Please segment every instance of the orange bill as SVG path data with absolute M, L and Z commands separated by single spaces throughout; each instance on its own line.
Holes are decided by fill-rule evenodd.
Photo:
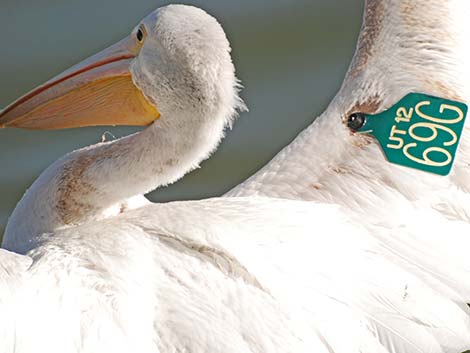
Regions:
M 0 112 L 0 127 L 13 127 L 29 129 L 52 130 L 88 126 L 111 125 L 124 125 L 143 126 L 148 125 L 159 118 L 159 113 L 155 105 L 149 102 L 142 92 L 133 82 L 129 67 L 132 60 L 139 52 L 141 45 L 133 36 L 129 36 L 116 44 L 74 66 L 68 70 L 23 96 Z

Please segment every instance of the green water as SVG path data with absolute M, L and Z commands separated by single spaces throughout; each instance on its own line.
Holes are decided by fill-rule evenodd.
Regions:
M 268 161 L 321 113 L 338 89 L 353 53 L 362 14 L 362 0 L 346 0 L 338 1 L 316 0 L 277 1 L 267 0 L 204 0 L 184 2 L 202 7 L 217 17 L 223 25 L 232 44 L 238 75 L 245 87 L 242 94 L 251 111 L 242 115 L 216 154 L 199 169 L 172 186 L 153 192 L 149 197 L 156 201 L 191 199 L 220 195 L 250 175 Z M 0 108 L 22 94 L 87 56 L 111 44 L 128 33 L 139 20 L 154 8 L 174 1 L 122 0 L 28 0 L 2 0 L 0 6 Z M 52 132 L 37 132 L 14 130 L 0 130 L 0 234 L 16 203 L 33 180 L 52 162 L 69 151 L 99 141 L 104 131 L 110 131 L 117 137 L 136 130 L 129 128 L 85 128 L 87 129 Z

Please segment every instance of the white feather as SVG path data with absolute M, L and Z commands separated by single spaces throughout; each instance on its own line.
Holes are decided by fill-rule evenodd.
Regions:
M 118 217 L 60 231 L 31 253 L 33 263 L 24 273 L 23 296 L 16 294 L 16 335 L 29 338 L 23 343 L 25 353 L 43 347 L 50 352 L 72 351 L 77 344 L 84 353 L 103 346 L 118 352 L 138 348 L 143 352 L 159 351 L 298 352 L 322 351 L 347 352 L 456 352 L 470 346 L 470 324 L 467 308 L 449 296 L 449 292 L 461 294 L 460 284 L 469 282 L 470 270 L 448 271 L 448 278 L 433 270 L 438 267 L 445 272 L 454 266 L 444 263 L 428 268 L 421 267 L 424 256 L 402 252 L 402 246 L 414 230 L 407 227 L 394 231 L 369 223 L 370 231 L 348 219 L 347 210 L 318 203 L 259 198 L 234 198 L 144 206 Z M 436 231 L 415 245 L 439 251 L 440 242 L 433 242 L 441 236 L 439 227 L 448 221 L 434 216 L 429 222 Z M 470 239 L 462 237 L 460 247 L 470 246 Z M 396 241 L 387 244 L 386 239 L 392 235 Z M 470 225 L 461 225 L 468 234 Z

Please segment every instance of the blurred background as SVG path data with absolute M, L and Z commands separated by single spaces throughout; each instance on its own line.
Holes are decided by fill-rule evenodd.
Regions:
M 232 45 L 237 74 L 245 86 L 242 96 L 251 110 L 240 117 L 217 152 L 198 169 L 172 186 L 155 191 L 148 196 L 154 201 L 197 199 L 220 195 L 245 179 L 265 164 L 323 111 L 340 86 L 354 51 L 356 39 L 361 25 L 363 0 L 294 0 L 204 0 L 182 1 L 127 0 L 0 0 L 0 109 L 21 95 L 84 58 L 100 50 L 127 35 L 142 17 L 154 9 L 169 3 L 184 3 L 199 6 L 218 18 L 225 30 Z M 99 127 L 55 132 L 38 132 L 9 129 L 0 131 L 0 239 L 9 216 L 26 189 L 47 166 L 67 152 L 100 141 L 103 132 L 108 131 L 117 137 L 132 133 L 136 128 Z

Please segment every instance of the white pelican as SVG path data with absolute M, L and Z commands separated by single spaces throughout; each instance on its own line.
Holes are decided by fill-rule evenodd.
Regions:
M 98 145 L 69 154 L 43 173 L 21 200 L 8 224 L 4 246 L 27 256 L 0 251 L 0 352 L 292 352 L 460 352 L 470 348 L 470 312 L 465 303 L 470 299 L 470 265 L 467 254 L 468 245 L 469 137 L 466 130 L 454 169 L 448 178 L 388 164 L 371 138 L 351 133 L 343 123 L 351 113 L 383 111 L 411 90 L 468 101 L 470 82 L 465 63 L 469 44 L 465 40 L 470 5 L 464 1 L 368 0 L 357 52 L 343 86 L 325 113 L 259 173 L 230 193 L 228 197 L 192 202 L 149 204 L 139 195 L 157 186 L 175 180 L 208 155 L 220 139 L 223 128 L 241 105 L 225 36 L 216 21 L 198 9 L 179 6 L 166 7 L 147 17 L 125 41 L 73 68 L 9 106 L 0 117 L 5 126 L 52 128 L 101 123 L 128 123 L 136 118 L 143 124 L 157 120 L 142 133 L 110 143 Z M 123 64 L 130 66 L 132 84 Z
M 222 137 L 224 128 L 230 124 L 237 110 L 245 107 L 238 96 L 238 84 L 231 61 L 229 44 L 219 23 L 199 9 L 175 5 L 164 8 L 149 15 L 123 40 L 73 67 L 22 97 L 1 112 L 0 125 L 33 129 L 56 129 L 92 125 L 147 125 L 159 120 L 142 132 L 111 143 L 100 144 L 74 152 L 53 164 L 33 185 L 11 217 L 4 238 L 4 247 L 16 252 L 25 253 L 36 245 L 35 237 L 64 225 L 79 224 L 109 216 L 147 202 L 140 196 L 162 185 L 172 183 L 194 168 L 215 149 Z

